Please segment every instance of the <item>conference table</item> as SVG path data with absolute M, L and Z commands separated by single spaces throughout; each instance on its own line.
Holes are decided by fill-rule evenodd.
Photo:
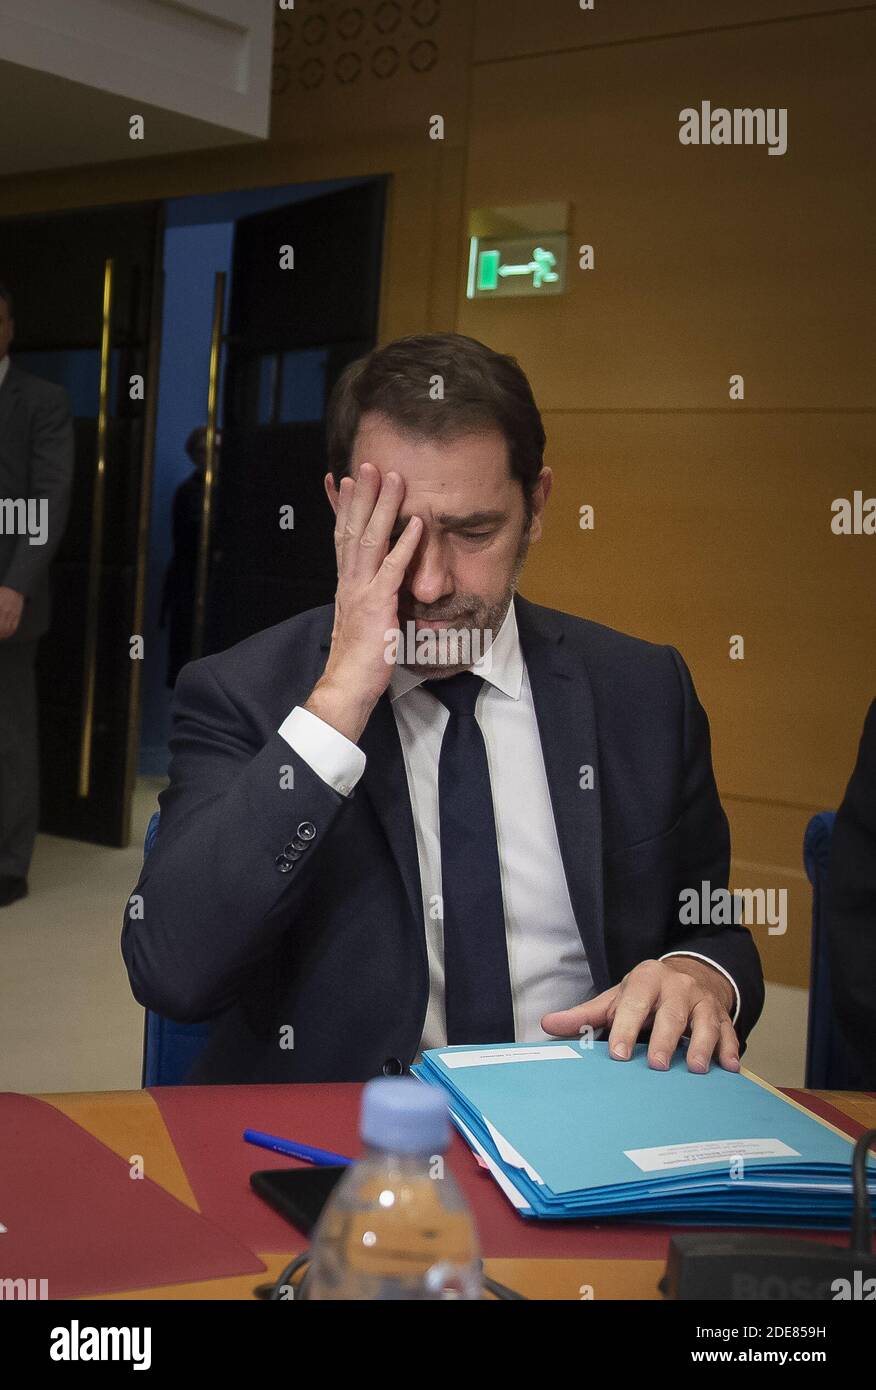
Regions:
M 13 1181 L 0 1214 L 8 1232 L 0 1237 L 0 1254 L 22 1275 L 40 1270 L 48 1275 L 48 1297 L 243 1300 L 274 1279 L 308 1242 L 249 1188 L 253 1170 L 302 1166 L 241 1140 L 246 1126 L 353 1156 L 359 1152 L 357 1129 L 361 1084 L 182 1086 L 102 1093 L 0 1094 L 0 1120 Z M 475 1214 L 487 1275 L 532 1299 L 657 1299 L 672 1227 L 599 1222 L 532 1222 L 519 1217 L 456 1133 L 447 1160 Z M 783 1094 L 853 1138 L 876 1124 L 876 1093 L 784 1090 Z M 847 1233 L 810 1233 L 815 1238 L 847 1243 Z

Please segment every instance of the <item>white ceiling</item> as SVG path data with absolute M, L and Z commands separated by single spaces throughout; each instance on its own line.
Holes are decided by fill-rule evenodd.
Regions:
M 189 151 L 266 138 L 269 130 L 274 0 L 0 0 L 0 176 Z M 130 117 L 144 116 L 145 139 L 130 139 Z

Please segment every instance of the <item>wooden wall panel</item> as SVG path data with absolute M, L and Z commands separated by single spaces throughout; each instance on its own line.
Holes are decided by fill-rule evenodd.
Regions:
M 765 926 L 753 930 L 768 979 L 807 989 L 809 984 L 812 894 L 803 864 L 803 838 L 810 817 L 816 810 L 829 809 L 828 803 L 806 806 L 790 806 L 774 801 L 760 801 L 728 795 L 722 791 L 722 800 L 729 818 L 733 851 L 731 886 L 738 887 L 786 889 L 788 896 L 788 926 L 784 935 L 770 934 Z M 851 765 L 837 777 L 838 798 L 851 771 Z
M 385 341 L 422 331 L 429 312 L 431 280 L 429 261 L 425 263 L 421 248 L 425 240 L 428 245 L 437 208 L 440 176 L 440 155 L 426 163 L 417 163 L 393 176 L 390 183 L 385 232 L 384 275 L 381 293 L 380 340 Z
M 783 891 L 786 895 L 787 922 L 784 934 L 763 924 L 751 927 L 768 979 L 803 988 L 809 985 L 812 893 L 803 865 L 802 846 L 805 829 L 814 808 L 787 807 L 780 804 L 742 800 L 721 794 L 730 824 L 733 852 L 730 881 L 731 887 Z
M 454 331 L 456 327 L 458 288 L 466 268 L 467 250 L 459 231 L 465 220 L 465 153 L 448 147 L 441 160 L 434 222 L 424 235 L 424 244 L 431 242 L 432 259 L 431 264 L 430 305 L 427 327 L 429 331 Z
M 777 894 L 784 894 L 784 905 L 781 914 L 770 912 L 771 919 L 780 916 L 779 926 L 772 926 L 756 923 L 749 926 L 761 958 L 765 978 L 801 988 L 808 988 L 810 972 L 810 950 L 812 902 L 811 889 L 804 872 L 798 865 L 760 865 L 755 862 L 742 861 L 735 855 L 731 868 L 730 886 L 735 889 L 763 890 L 766 902 L 778 902 Z
M 532 549 L 521 587 L 533 599 L 681 649 L 712 719 L 716 772 L 726 793 L 811 807 L 835 805 L 848 777 L 867 707 L 876 692 L 874 645 L 874 537 L 832 535 L 830 501 L 868 483 L 874 488 L 872 416 L 856 415 L 611 414 L 548 413 L 548 458 L 556 477 L 544 539 Z M 596 507 L 596 529 L 580 531 L 577 514 L 582 503 Z M 745 661 L 729 660 L 729 637 L 745 637 Z
M 482 63 L 530 55 L 706 29 L 767 22 L 853 8 L 865 8 L 869 0 L 734 0 L 733 4 L 725 0 L 595 0 L 592 11 L 582 10 L 577 0 L 492 0 L 476 0 L 475 60 Z
M 575 214 L 572 244 L 593 243 L 597 257 L 594 271 L 571 270 L 569 294 L 541 300 L 467 301 L 460 283 L 459 328 L 504 350 L 525 352 L 538 397 L 548 409 L 659 407 L 713 408 L 728 404 L 730 374 L 746 377 L 745 408 L 876 406 L 876 377 L 872 370 L 876 308 L 876 248 L 872 170 L 871 106 L 876 48 L 876 10 L 786 24 L 753 26 L 645 44 L 625 44 L 475 68 L 466 198 L 468 208 L 554 200 L 570 200 Z M 771 157 L 764 146 L 687 147 L 678 143 L 678 111 L 705 98 L 732 106 L 772 106 L 788 108 L 788 152 Z

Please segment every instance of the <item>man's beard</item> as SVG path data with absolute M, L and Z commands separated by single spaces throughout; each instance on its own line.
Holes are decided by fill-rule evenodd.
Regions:
M 448 677 L 468 669 L 488 651 L 504 621 L 516 590 L 517 582 L 528 552 L 529 528 L 527 524 L 522 534 L 509 582 L 500 598 L 489 602 L 475 594 L 457 594 L 449 601 L 419 612 L 416 605 L 405 607 L 405 617 L 400 619 L 403 635 L 407 637 L 407 625 L 416 619 L 429 622 L 446 621 L 449 628 L 436 630 L 418 629 L 427 634 L 419 640 L 420 659 L 403 644 L 402 651 L 404 658 L 397 664 L 430 678 Z M 434 665 L 423 658 L 434 654 L 436 658 Z

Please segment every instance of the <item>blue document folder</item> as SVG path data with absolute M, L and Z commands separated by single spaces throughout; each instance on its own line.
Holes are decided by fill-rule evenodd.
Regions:
M 608 1216 L 689 1224 L 840 1228 L 848 1226 L 852 1208 L 851 1162 L 853 1143 L 832 1126 L 809 1113 L 749 1072 L 731 1073 L 714 1064 L 706 1075 L 688 1072 L 685 1053 L 679 1049 L 665 1073 L 648 1067 L 646 1045 L 638 1044 L 628 1063 L 611 1059 L 606 1042 L 559 1042 L 443 1048 L 427 1051 L 413 1071 L 423 1081 L 445 1089 L 456 1127 L 485 1161 L 507 1197 L 523 1216 L 563 1219 Z M 876 1195 L 876 1159 L 870 1158 L 870 1200 Z

